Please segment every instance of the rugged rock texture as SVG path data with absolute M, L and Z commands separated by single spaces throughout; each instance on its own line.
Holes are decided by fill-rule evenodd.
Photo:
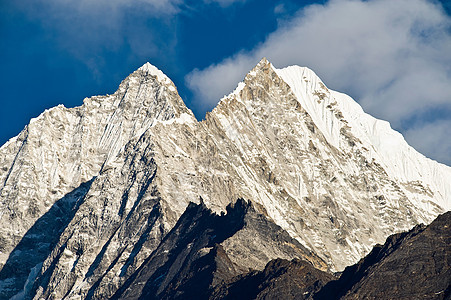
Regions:
M 311 296 L 327 283 L 336 278 L 332 275 L 314 268 L 309 262 L 297 259 L 290 261 L 282 259 L 276 259 L 269 262 L 263 271 L 255 271 L 248 274 L 236 277 L 231 283 L 226 283 L 217 287 L 210 296 L 211 299 L 311 299 Z
M 312 299 L 316 300 L 351 299 L 451 299 L 451 247 L 451 211 L 439 216 L 439 217 L 428 226 L 421 224 L 406 232 L 396 234 L 389 237 L 384 245 L 376 245 L 368 255 L 356 264 L 346 268 L 337 280 L 333 275 L 321 271 L 315 268 L 308 262 L 297 259 L 290 261 L 279 259 L 270 261 L 263 271 L 253 271 L 247 274 L 237 276 L 217 286 L 209 297 L 213 299 Z
M 0 289 L 0 299 L 8 299 L 11 295 L 11 290 L 15 294 L 22 289 L 30 290 L 32 284 L 44 261 L 56 245 L 63 230 L 74 216 L 92 182 L 91 181 L 82 185 L 58 201 L 31 227 L 11 254 L 6 262 L 0 272 L 0 280 L 4 281 Z M 22 292 L 19 296 L 29 296 Z
M 339 280 L 330 282 L 319 293 L 315 295 L 314 299 L 451 299 L 451 211 L 439 216 L 430 226 L 419 225 L 408 232 L 396 234 L 389 237 L 384 245 L 378 245 L 364 258 L 356 264 L 345 269 Z
M 400 135 L 389 128 L 388 124 L 370 117 L 357 109 L 354 101 L 341 94 L 329 91 L 313 72 L 305 68 L 292 67 L 279 71 L 264 59 L 247 76 L 234 93 L 223 99 L 206 119 L 206 125 L 213 131 L 217 141 L 220 155 L 224 155 L 236 171 L 236 188 L 240 195 L 262 204 L 275 221 L 303 244 L 320 255 L 337 270 L 341 270 L 369 252 L 374 242 L 383 242 L 391 233 L 409 229 L 420 222 L 431 222 L 436 215 L 449 207 L 450 195 L 446 194 L 451 184 L 444 185 L 436 183 L 450 180 L 450 168 L 445 166 L 424 168 L 425 173 L 434 173 L 440 169 L 447 179 L 419 175 L 417 165 L 403 164 L 404 175 L 396 177 L 389 174 L 394 172 L 390 165 L 397 164 L 381 154 L 391 150 L 393 156 L 409 156 L 410 152 L 415 153 L 405 142 Z M 417 180 L 417 189 L 406 187 L 406 180 Z M 369 136 L 374 140 L 390 139 L 392 147 L 381 141 L 371 142 Z M 410 155 L 423 162 L 427 158 Z M 366 132 L 368 126 L 372 128 L 371 134 Z M 437 203 L 445 204 L 441 209 Z
M 198 122 L 183 103 L 171 81 L 155 67 L 146 64 L 123 81 L 115 94 L 85 99 L 83 106 L 69 109 L 59 106 L 45 112 L 30 122 L 23 132 L 0 148 L 0 299 L 17 295 L 27 298 L 70 299 L 111 297 L 139 270 L 178 221 L 190 202 L 198 203 L 201 195 L 206 207 L 217 213 L 225 212 L 228 204 L 240 198 L 253 200 L 256 214 L 246 214 L 243 228 L 220 243 L 215 253 L 225 254 L 229 260 L 245 269 L 263 270 L 267 262 L 274 258 L 317 257 L 309 261 L 322 270 L 341 270 L 363 257 L 376 242 L 383 242 L 389 234 L 408 229 L 421 222 L 428 223 L 451 206 L 451 168 L 429 160 L 409 147 L 398 133 L 390 129 L 388 123 L 370 117 L 349 97 L 329 90 L 312 71 L 306 68 L 294 67 L 277 70 L 264 58 L 246 77 L 234 92 L 223 99 L 204 121 Z M 295 249 L 296 255 L 284 256 L 286 246 Z M 284 247 L 272 247 L 273 242 Z M 261 228 L 274 228 L 266 232 Z
M 235 276 L 249 271 L 248 266 L 251 262 L 258 266 L 268 260 L 267 256 L 261 257 L 261 253 L 276 253 L 277 256 L 289 258 L 302 257 L 316 264 L 325 264 L 318 257 L 310 253 L 280 228 L 269 220 L 263 215 L 257 213 L 252 204 L 240 199 L 234 205 L 226 207 L 227 214 L 217 215 L 207 208 L 203 202 L 199 205 L 191 203 L 172 230 L 153 253 L 129 279 L 112 298 L 123 299 L 140 299 L 147 298 L 170 299 L 210 299 L 211 290 L 221 284 L 230 280 Z M 274 239 L 266 238 L 263 251 L 244 251 L 238 254 L 232 253 L 233 262 L 222 247 L 231 239 L 236 243 L 241 243 L 242 247 L 232 247 L 235 251 L 240 252 L 248 244 L 261 241 L 261 236 L 282 236 Z M 247 229 L 256 223 L 260 224 L 252 231 Z M 253 236 L 256 228 L 259 232 L 257 237 Z M 313 264 L 305 262 L 313 269 Z M 243 260 L 236 260 L 237 256 Z
M 58 240 L 54 233 L 63 231 L 77 212 L 71 210 L 69 215 L 59 212 L 62 203 L 72 203 L 77 210 L 85 200 L 86 184 L 91 185 L 101 171 L 104 175 L 112 162 L 134 136 L 140 136 L 144 130 L 162 121 L 185 119 L 195 119 L 178 95 L 173 84 L 165 75 L 150 64 L 146 64 L 124 80 L 115 94 L 95 97 L 85 99 L 82 106 L 70 109 L 60 106 L 50 109 L 31 121 L 21 133 L 0 148 L 0 225 L 2 229 L 0 233 L 0 267 L 8 260 L 22 266 L 21 270 L 11 273 L 2 270 L 0 274 L 0 296 L 8 298 L 23 289 L 29 273 L 34 276 L 39 266 L 52 250 L 54 239 Z M 25 258 L 20 249 L 26 243 L 39 250 L 40 255 Z M 61 222 L 53 222 L 53 212 L 57 212 L 57 217 L 62 217 Z M 36 224 L 42 228 L 39 239 L 35 233 Z M 96 193 L 105 192 L 100 189 L 108 187 L 104 184 Z M 125 184 L 119 190 L 125 190 L 130 187 Z M 101 224 L 93 223 L 88 226 L 94 227 Z M 30 236 L 34 238 L 33 243 L 28 242 Z M 83 218 L 78 211 L 77 219 Z M 150 165 L 146 173 L 152 172 Z M 71 227 L 76 233 L 79 228 Z M 122 182 L 127 182 L 127 178 L 122 178 Z M 34 266 L 36 271 L 30 272 Z M 130 166 L 124 165 L 125 169 Z
M 178 95 L 174 86 L 166 76 L 155 71 L 153 66 L 146 64 L 123 81 L 114 95 L 98 96 L 85 99 L 82 106 L 70 109 L 60 106 L 50 109 L 31 121 L 21 133 L 1 147 L 0 153 L 0 225 L 2 229 L 0 233 L 0 265 L 4 264 L 10 253 L 36 221 L 51 209 L 54 204 L 83 183 L 89 182 L 98 175 L 102 167 L 114 159 L 128 141 L 159 120 L 168 120 L 186 114 L 194 118 Z M 8 288 L 2 285 L 4 291 Z

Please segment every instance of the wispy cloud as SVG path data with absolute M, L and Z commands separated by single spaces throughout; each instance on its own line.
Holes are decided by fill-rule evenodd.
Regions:
M 178 38 L 177 34 L 178 16 L 182 14 L 189 17 L 192 12 L 213 6 L 219 6 L 219 9 L 227 9 L 236 4 L 243 4 L 248 0 L 206 0 L 202 1 L 166 0 L 66 0 L 17 0 L 10 4 L 23 13 L 31 20 L 38 23 L 47 33 L 48 42 L 74 57 L 88 66 L 92 72 L 102 74 L 109 56 L 124 53 L 124 60 L 132 58 L 136 61 L 145 61 L 150 60 L 155 63 L 160 63 L 170 68 L 175 66 L 167 66 L 176 62 Z
M 450 18 L 437 3 L 425 0 L 374 0 L 370 1 L 350 0 L 333 0 L 324 5 L 313 5 L 301 10 L 293 19 L 286 21 L 281 20 L 279 28 L 267 37 L 266 41 L 249 52 L 241 52 L 203 70 L 195 70 L 186 76 L 186 83 L 195 93 L 201 105 L 211 107 L 225 94 L 233 90 L 234 86 L 261 57 L 265 56 L 278 67 L 296 64 L 312 68 L 331 88 L 348 93 L 358 100 L 367 112 L 380 118 L 388 120 L 397 128 L 405 130 L 409 129 L 408 141 L 418 148 L 424 150 L 426 155 L 438 158 L 422 141 L 415 133 L 421 121 L 422 128 L 428 128 L 429 123 L 425 116 L 430 116 L 431 111 L 444 110 L 451 111 L 451 22 Z M 442 136 L 432 133 L 429 140 L 433 138 L 438 142 Z M 451 119 L 451 115 L 439 116 L 447 122 Z M 450 152 L 441 155 L 451 156 Z
M 125 48 L 128 55 L 137 56 L 143 58 L 157 55 L 161 53 L 169 53 L 176 38 L 171 17 L 180 12 L 181 0 L 139 0 L 135 1 L 121 0 L 18 0 L 13 4 L 31 20 L 38 23 L 47 33 L 48 42 L 68 53 L 87 65 L 94 72 L 103 69 L 105 60 L 109 53 L 116 53 Z
M 450 166 L 451 166 L 451 140 L 450 136 L 451 130 L 451 119 L 446 119 L 444 120 L 439 120 L 426 123 L 420 124 L 409 129 L 405 132 L 406 139 L 416 146 L 418 151 L 425 153 L 434 158 Z
M 260 59 L 248 54 L 240 53 L 233 57 L 226 59 L 220 63 L 212 65 L 203 70 L 196 69 L 194 70 L 186 76 L 186 82 L 188 86 L 194 93 L 197 101 L 196 105 L 200 106 L 204 110 L 208 110 L 215 106 L 219 99 L 223 96 L 227 94 L 235 88 L 237 84 L 244 76 Z

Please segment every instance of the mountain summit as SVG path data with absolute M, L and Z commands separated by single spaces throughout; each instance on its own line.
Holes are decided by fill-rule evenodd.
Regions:
M 211 279 L 212 286 L 224 276 L 237 276 L 252 270 L 263 270 L 270 260 L 301 258 L 322 271 L 339 271 L 356 262 L 369 252 L 374 244 L 381 243 L 391 234 L 409 229 L 420 223 L 428 223 L 451 207 L 451 168 L 426 158 L 408 145 L 399 133 L 391 129 L 389 123 L 370 117 L 351 97 L 329 90 L 311 69 L 294 66 L 279 70 L 263 58 L 230 95 L 224 97 L 204 121 L 198 122 L 183 102 L 171 80 L 148 62 L 124 80 L 114 94 L 85 99 L 82 106 L 70 109 L 60 106 L 46 111 L 31 121 L 21 133 L 0 148 L 0 297 L 98 299 L 136 293 L 128 289 L 142 278 L 153 278 L 164 285 L 150 286 L 144 290 L 170 295 L 178 289 L 170 284 L 186 284 L 174 272 L 189 272 L 201 256 L 219 271 Z M 261 235 L 262 232 L 279 232 L 272 238 Z M 232 226 L 226 234 L 220 226 Z M 186 225 L 191 215 L 193 227 Z M 212 223 L 200 221 L 204 218 L 211 219 Z

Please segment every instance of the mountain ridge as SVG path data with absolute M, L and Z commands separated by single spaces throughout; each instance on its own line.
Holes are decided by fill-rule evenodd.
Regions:
M 88 190 L 65 201 L 77 203 L 71 216 L 60 225 L 58 240 L 40 247 L 49 247 L 47 256 L 28 263 L 28 268 L 16 277 L 2 277 L 0 284 L 6 294 L 15 295 L 32 276 L 46 283 L 35 287 L 39 294 L 73 297 L 86 296 L 96 286 L 112 292 L 122 285 L 128 276 L 137 270 L 175 225 L 191 201 L 198 204 L 200 195 L 208 208 L 217 213 L 225 211 L 228 204 L 240 198 L 252 200 L 258 213 L 266 216 L 303 246 L 326 262 L 322 269 L 339 270 L 363 257 L 376 242 L 382 242 L 389 234 L 409 229 L 416 224 L 429 222 L 446 208 L 440 206 L 444 198 L 446 205 L 450 203 L 446 188 L 441 198 L 424 182 L 413 183 L 391 176 L 384 163 L 367 142 L 354 134 L 344 113 L 331 104 L 340 98 L 315 77 L 318 88 L 307 89 L 301 79 L 299 87 L 306 94 L 302 96 L 280 75 L 284 72 L 274 67 L 264 58 L 245 78 L 235 91 L 222 99 L 215 109 L 200 123 L 184 104 L 170 78 L 147 63 L 123 81 L 115 94 L 84 99 L 84 106 L 73 109 L 58 108 L 43 113 L 33 124 L 42 124 L 43 134 L 34 133 L 28 138 L 28 128 L 16 139 L 0 147 L 1 213 L 10 212 L 9 218 L 0 218 L 0 224 L 9 230 L 2 233 L 0 263 L 4 265 L 11 250 L 20 255 L 16 247 L 37 220 L 43 220 L 43 214 L 59 206 L 58 201 L 85 182 L 90 182 Z M 223 249 L 232 262 L 238 258 L 239 243 L 230 243 Z M 318 117 L 327 110 L 326 124 L 335 124 L 333 133 L 328 134 Z M 266 261 L 255 268 L 263 269 L 267 261 L 278 256 L 265 248 Z M 34 199 L 38 209 L 29 211 L 30 197 L 39 192 L 43 195 Z M 318 105 L 320 114 L 310 113 L 303 102 Z M 78 172 L 60 171 L 68 165 Z M 66 185 L 51 181 L 62 178 Z M 74 150 L 66 145 L 81 145 Z

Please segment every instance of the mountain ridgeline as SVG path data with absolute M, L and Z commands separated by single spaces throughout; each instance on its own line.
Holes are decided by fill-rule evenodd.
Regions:
M 432 225 L 425 226 L 451 208 L 451 168 L 427 158 L 417 152 L 386 122 L 371 117 L 349 96 L 330 90 L 310 69 L 296 66 L 279 69 L 263 58 L 231 94 L 227 96 L 200 123 L 184 104 L 171 80 L 148 62 L 125 79 L 114 94 L 86 98 L 81 106 L 69 109 L 61 105 L 46 111 L 29 123 L 22 132 L 0 147 L 0 299 L 238 299 L 284 298 L 315 299 L 407 298 L 420 294 L 429 299 L 446 299 L 450 294 L 449 241 L 450 227 L 449 213 L 440 216 Z M 378 284 L 390 276 L 391 284 Z

